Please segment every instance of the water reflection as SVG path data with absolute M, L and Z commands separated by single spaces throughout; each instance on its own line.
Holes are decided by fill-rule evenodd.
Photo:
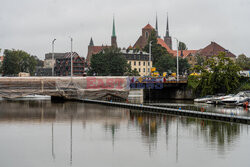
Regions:
M 65 153 L 69 156 L 65 157 L 70 166 L 77 166 L 84 161 L 79 158 L 79 154 L 85 154 L 81 151 L 85 150 L 87 155 L 91 157 L 92 153 L 106 157 L 119 155 L 126 149 L 126 155 L 132 154 L 138 158 L 145 161 L 144 151 L 140 151 L 140 144 L 146 151 L 148 156 L 154 159 L 159 153 L 175 159 L 175 164 L 182 162 L 189 161 L 191 155 L 201 156 L 198 148 L 203 147 L 202 151 L 206 151 L 211 150 L 211 158 L 214 152 L 225 157 L 230 151 L 238 148 L 240 144 L 239 142 L 243 134 L 248 137 L 248 127 L 247 125 L 206 120 L 185 117 L 145 113 L 140 111 L 125 109 L 93 104 L 87 104 L 76 102 L 53 103 L 45 100 L 41 101 L 6 101 L 2 100 L 0 103 L 0 125 L 17 125 L 17 129 L 20 124 L 29 129 L 31 133 L 36 132 L 31 127 L 35 124 L 41 126 L 49 126 L 50 149 L 49 152 L 54 163 L 61 164 L 57 161 L 64 161 L 62 154 Z M 0 134 L 4 137 L 9 131 L 13 132 L 5 126 L 0 126 Z M 124 156 L 120 155 L 117 159 L 124 160 Z M 0 149 L 4 142 L 0 140 Z M 69 148 L 65 152 L 62 147 Z M 64 131 L 68 137 L 63 137 Z M 96 146 L 103 147 L 103 151 Z M 5 155 L 0 150 L 0 154 Z M 25 140 L 30 140 L 26 137 Z

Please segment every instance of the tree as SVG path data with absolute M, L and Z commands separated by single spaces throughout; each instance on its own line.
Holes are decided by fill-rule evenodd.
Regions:
M 4 53 L 4 59 L 2 67 L 2 71 L 4 74 L 5 75 L 15 75 L 19 73 L 20 72 L 26 72 L 31 74 L 32 76 L 34 73 L 36 64 L 37 64 L 36 60 L 27 53 L 21 50 L 5 50 Z
M 229 58 L 224 56 L 226 55 L 224 54 L 226 53 L 222 52 L 220 53 L 205 61 L 206 62 L 202 65 L 204 66 L 196 65 L 192 70 L 195 72 L 201 72 L 200 76 L 190 76 L 188 80 L 188 85 L 195 89 L 195 91 L 199 94 L 203 96 L 208 94 L 225 93 L 231 93 L 235 91 L 238 87 L 240 85 L 239 81 L 240 77 L 239 75 L 240 67 Z
M 198 54 L 195 56 L 195 57 L 197 64 L 198 65 L 202 66 L 205 60 L 203 57 Z
M 160 58 L 160 57 L 164 55 L 168 55 L 169 54 L 165 48 L 158 44 L 157 43 L 157 38 L 156 31 L 154 30 L 152 30 L 150 37 L 149 37 L 147 45 L 142 49 L 146 52 L 149 52 L 149 42 L 152 41 L 151 43 L 152 45 L 151 44 L 151 49 L 152 59 L 153 65 L 154 67 L 156 63 Z
M 250 68 L 250 58 L 243 54 L 241 54 L 241 56 L 240 54 L 236 60 L 236 63 L 244 70 L 249 70 Z
M 183 74 L 189 70 L 190 66 L 190 65 L 187 60 L 188 59 L 179 58 L 179 70 L 180 74 Z
M 178 50 L 187 50 L 188 49 L 185 43 L 183 42 L 179 42 Z
M 108 48 L 97 54 L 92 56 L 91 61 L 89 75 L 95 75 L 93 74 L 100 76 L 106 76 L 110 75 L 115 76 L 121 76 L 130 71 L 131 70 L 131 66 L 127 64 L 127 60 L 125 58 L 121 53 L 119 49 L 115 48 L 111 47 L 113 48 Z
M 44 61 L 40 60 L 37 56 L 33 55 L 30 57 L 33 57 L 37 63 L 35 64 L 39 67 L 43 67 L 44 65 Z
M 162 55 L 156 63 L 155 66 L 158 72 L 159 71 L 161 73 L 166 72 L 170 73 L 174 71 L 176 71 L 176 62 L 175 62 L 173 57 L 169 55 L 163 55 L 163 57 Z
M 133 69 L 132 71 L 131 66 L 129 63 L 127 69 L 129 70 L 123 74 L 126 76 L 140 76 L 139 72 L 135 69 Z

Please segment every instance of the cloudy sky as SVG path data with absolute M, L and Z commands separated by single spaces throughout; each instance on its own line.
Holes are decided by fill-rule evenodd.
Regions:
M 176 37 L 180 40 L 185 42 L 189 49 L 199 49 L 204 47 L 212 41 L 216 42 L 237 55 L 244 53 L 250 57 L 250 0 L 0 0 L 0 48 L 5 49 L 22 49 L 44 60 L 44 54 L 51 51 L 51 41 L 56 37 L 55 52 L 65 52 L 70 51 L 70 41 L 69 36 L 73 36 L 73 50 L 77 52 L 82 56 L 86 57 L 88 44 L 92 36 L 95 45 L 110 45 L 110 38 L 112 30 L 112 19 L 115 14 L 117 39 L 119 47 L 126 47 L 135 43 L 141 33 L 141 28 L 145 26 L 148 22 L 155 27 L 156 12 L 158 16 L 159 32 L 162 37 L 165 33 L 166 23 L 166 14 L 168 11 L 170 24 L 170 35 Z

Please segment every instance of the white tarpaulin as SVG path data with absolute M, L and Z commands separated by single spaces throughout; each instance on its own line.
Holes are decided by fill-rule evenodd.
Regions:
M 109 96 L 120 98 L 127 99 L 128 94 L 130 86 L 128 77 L 67 77 L 0 77 L 0 97 L 10 98 L 21 97 L 28 95 L 32 95 L 36 94 L 41 95 L 47 95 L 52 96 L 63 97 L 67 99 L 102 99 Z

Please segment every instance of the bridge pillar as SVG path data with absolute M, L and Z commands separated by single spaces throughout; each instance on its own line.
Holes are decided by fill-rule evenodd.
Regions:
M 172 100 L 192 100 L 195 98 L 194 93 L 191 89 L 187 88 L 187 85 L 175 84 L 177 85 L 171 86 L 165 86 L 161 89 L 144 89 L 143 93 L 144 95 L 144 101 L 156 101 L 169 99 Z

